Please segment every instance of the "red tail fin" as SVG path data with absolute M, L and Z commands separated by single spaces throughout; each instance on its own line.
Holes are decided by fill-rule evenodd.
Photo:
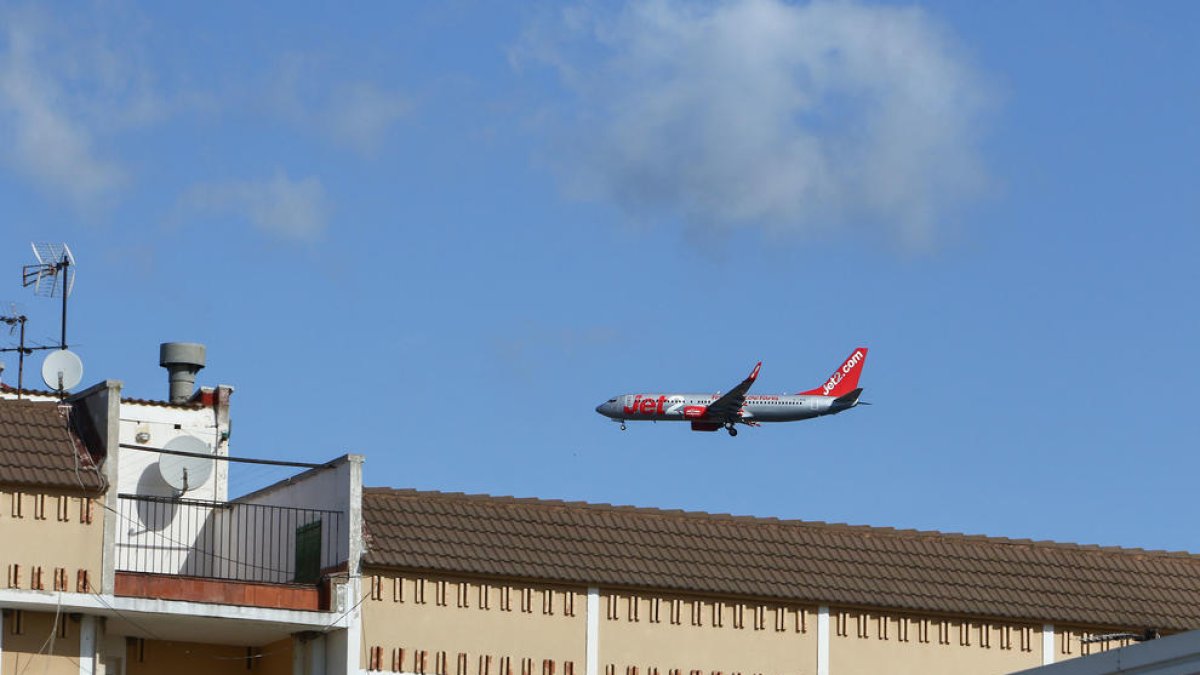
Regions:
M 799 393 L 803 395 L 841 396 L 854 390 L 858 384 L 868 350 L 863 346 L 855 349 L 840 367 L 834 371 L 824 384 L 811 390 Z

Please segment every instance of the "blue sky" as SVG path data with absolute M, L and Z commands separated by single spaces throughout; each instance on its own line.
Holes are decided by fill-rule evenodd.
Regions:
M 209 3 L 189 8 L 104 2 L 64 9 L 13 3 L 0 8 L 0 208 L 9 299 L 23 304 L 35 339 L 57 337 L 57 307 L 18 286 L 30 240 L 69 241 L 79 260 L 69 337 L 85 362 L 85 382 L 120 378 L 129 396 L 162 397 L 167 389 L 156 347 L 168 339 L 206 342 L 210 358 L 201 383 L 234 385 L 234 453 L 317 462 L 347 452 L 366 453 L 368 484 L 571 499 L 1200 552 L 1195 516 L 1197 366 L 1187 353 L 1200 339 L 1194 300 L 1200 244 L 1200 80 L 1195 3 L 781 3 L 771 0 L 643 3 L 387 3 L 332 9 L 309 5 Z M 757 393 L 794 392 L 814 386 L 857 344 L 872 349 L 862 381 L 872 407 L 810 422 L 748 430 L 735 439 L 668 424 L 632 425 L 624 434 L 592 408 L 618 391 L 729 389 L 763 359 Z

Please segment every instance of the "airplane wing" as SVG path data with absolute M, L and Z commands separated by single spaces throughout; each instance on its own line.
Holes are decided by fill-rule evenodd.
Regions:
M 707 406 L 707 416 L 727 421 L 735 420 L 739 411 L 745 403 L 745 397 L 757 377 L 762 364 L 760 360 L 756 365 L 750 375 L 742 382 Z

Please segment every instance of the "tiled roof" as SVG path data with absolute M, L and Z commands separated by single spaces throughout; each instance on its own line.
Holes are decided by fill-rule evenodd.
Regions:
M 120 402 L 128 404 L 169 408 L 192 409 L 202 409 L 206 407 L 201 401 L 191 400 L 179 403 L 162 400 L 127 397 L 122 397 Z M 49 399 L 58 400 L 59 393 L 54 391 L 24 388 L 20 390 L 24 396 L 36 399 Z M 0 383 L 0 394 L 6 394 L 15 395 L 19 389 L 6 383 Z
M 1200 628 L 1200 556 L 940 533 L 565 502 L 379 488 L 364 489 L 363 516 L 368 539 L 365 565 L 408 570 L 746 597 L 987 618 L 1131 629 L 1151 627 L 1170 631 Z
M 197 400 L 191 400 L 180 403 L 175 403 L 168 401 L 149 399 L 122 397 L 121 403 L 157 407 L 198 410 L 206 407 L 203 403 Z
M 94 493 L 104 490 L 104 483 L 82 443 L 72 431 L 66 415 L 60 411 L 57 403 L 24 401 L 0 399 L 0 487 L 46 487 Z

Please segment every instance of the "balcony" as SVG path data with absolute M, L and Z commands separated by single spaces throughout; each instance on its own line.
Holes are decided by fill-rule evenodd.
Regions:
M 345 570 L 349 551 L 348 510 L 308 508 L 266 502 L 276 501 L 312 503 L 302 497 L 321 490 L 322 477 L 336 481 L 339 470 L 320 468 L 306 479 L 274 486 L 231 502 L 125 493 L 117 495 L 117 532 L 114 544 L 116 595 L 316 611 L 328 610 L 330 604 L 329 575 Z

